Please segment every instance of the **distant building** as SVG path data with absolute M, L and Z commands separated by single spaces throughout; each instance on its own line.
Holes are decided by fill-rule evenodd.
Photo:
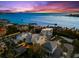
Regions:
M 23 31 L 28 30 L 28 26 L 26 25 L 19 25 L 17 28 L 18 30 L 22 31 L 25 30 Z
M 0 19 L 0 22 L 7 23 L 8 23 L 10 22 L 6 19 Z
M 48 40 L 49 39 L 52 37 L 53 33 L 53 28 L 44 28 L 46 29 L 42 29 L 41 34 L 47 36 Z
M 6 26 L 13 26 L 15 24 L 9 24 L 11 23 L 4 25 Z

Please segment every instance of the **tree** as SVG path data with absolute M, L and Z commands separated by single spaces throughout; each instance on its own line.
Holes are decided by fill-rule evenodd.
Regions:
M 7 34 L 17 33 L 16 32 L 18 31 L 16 27 L 14 26 L 9 26 L 7 29 Z
M 29 31 L 30 31 L 35 27 L 29 24 L 28 27 Z

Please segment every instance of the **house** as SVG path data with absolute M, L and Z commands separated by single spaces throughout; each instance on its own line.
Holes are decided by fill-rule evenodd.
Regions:
M 47 41 L 47 37 L 43 35 L 43 36 L 39 34 L 33 34 L 32 37 L 32 41 L 35 45 L 35 43 L 38 44 L 42 45 L 43 44 Z
M 46 42 L 46 43 L 42 45 L 44 49 L 48 54 L 49 52 L 49 55 L 54 53 L 54 52 L 57 48 L 57 42 L 55 41 L 50 41 Z
M 22 32 L 22 33 L 16 36 L 17 41 L 21 41 L 20 40 L 30 43 L 31 43 L 32 35 L 31 33 L 27 32 Z
M 35 44 L 36 44 L 39 39 L 40 35 L 41 34 L 32 34 L 32 43 Z
M 50 57 L 53 58 L 59 58 L 63 57 L 64 59 L 62 52 L 63 52 L 62 49 L 63 48 L 57 47 L 55 51 L 54 50 L 53 55 L 52 53 Z
M 52 37 L 53 33 L 53 28 L 44 28 L 43 30 L 42 28 L 41 35 L 43 35 L 47 36 L 48 40 L 49 39 Z
M 57 41 L 47 41 L 46 43 L 42 45 L 45 52 L 46 50 L 48 57 L 53 58 L 59 58 L 63 56 L 62 53 L 63 52 L 61 47 L 59 47 Z
M 42 45 L 47 42 L 47 37 L 45 36 L 40 36 L 38 41 L 36 42 L 41 45 Z

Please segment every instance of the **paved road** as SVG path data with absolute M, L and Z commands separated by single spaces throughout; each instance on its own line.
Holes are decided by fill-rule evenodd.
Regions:
M 21 33 L 19 32 L 11 34 L 1 37 L 0 38 L 0 39 L 8 37 L 19 34 Z

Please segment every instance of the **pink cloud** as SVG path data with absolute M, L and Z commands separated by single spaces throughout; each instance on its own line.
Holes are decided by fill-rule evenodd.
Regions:
M 34 7 L 34 10 L 32 11 L 37 12 L 51 12 L 49 11 L 54 12 L 72 12 L 79 11 L 79 8 L 76 8 L 68 6 L 69 3 L 65 2 L 67 3 L 59 3 L 53 4 L 49 4 L 45 6 L 40 6 Z

